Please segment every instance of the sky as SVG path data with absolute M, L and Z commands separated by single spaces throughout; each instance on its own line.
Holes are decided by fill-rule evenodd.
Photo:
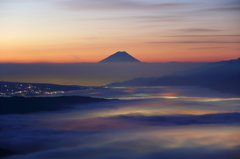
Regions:
M 84 0 L 0 0 L 0 63 L 64 63 L 97 62 L 118 51 L 126 51 L 141 61 L 146 62 L 164 62 L 175 61 L 184 62 L 188 61 L 193 62 L 209 62 L 234 59 L 239 58 L 240 44 L 240 0 L 147 0 Z

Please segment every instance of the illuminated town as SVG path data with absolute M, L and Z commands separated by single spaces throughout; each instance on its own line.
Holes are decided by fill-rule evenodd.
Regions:
M 5 82 L 0 82 L 0 96 L 4 97 L 5 96 L 34 96 L 46 94 L 59 94 L 63 93 L 67 91 L 76 90 L 80 90 L 93 89 L 96 87 L 78 86 L 59 85 L 51 84 L 45 84 L 27 83 L 23 83 Z M 98 87 L 97 87 L 95 88 L 100 88 Z

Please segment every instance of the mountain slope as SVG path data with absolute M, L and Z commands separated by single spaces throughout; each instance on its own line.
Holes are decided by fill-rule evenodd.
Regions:
M 218 91 L 225 92 L 229 93 L 240 94 L 240 71 L 239 73 L 232 76 L 226 78 L 222 80 L 220 80 L 216 82 L 211 83 L 201 86 L 204 87 L 208 88 Z
M 207 85 L 207 84 L 222 80 L 231 76 L 233 76 L 240 72 L 240 58 L 235 60 L 225 61 L 210 63 L 201 67 L 195 69 L 191 69 L 184 71 L 180 71 L 167 76 L 148 78 L 137 78 L 127 81 L 120 83 L 115 83 L 107 85 L 109 86 L 196 86 Z
M 108 57 L 100 61 L 99 63 L 110 62 L 141 62 L 135 58 L 127 53 L 128 52 L 122 51 L 124 52 L 116 52 L 115 54 L 111 55 Z
M 187 86 L 191 85 L 194 86 L 198 86 L 203 85 L 217 81 L 234 75 L 240 72 L 240 58 L 236 60 L 225 61 L 221 62 L 211 63 L 206 66 L 204 66 L 201 68 L 180 73 L 176 73 L 177 75 L 174 74 L 170 76 L 167 76 L 161 77 L 154 81 L 150 81 L 144 84 L 144 85 L 149 86 L 156 86 L 165 85 L 172 86 L 170 85 Z

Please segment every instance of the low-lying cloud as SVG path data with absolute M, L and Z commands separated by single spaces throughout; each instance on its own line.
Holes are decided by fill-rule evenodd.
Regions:
M 171 125 L 182 125 L 209 124 L 236 124 L 240 123 L 240 113 L 227 113 L 223 114 L 216 114 L 196 115 L 183 115 L 177 116 L 179 115 L 163 116 L 150 116 L 130 115 L 125 115 L 114 117 L 112 118 L 115 119 L 124 120 L 130 122 L 138 122 L 143 124 L 158 125 L 166 125 L 164 126 Z
M 197 67 L 198 67 L 203 65 L 207 63 L 173 63 L 168 63 L 84 63 L 62 64 L 55 64 L 51 63 L 47 64 L 0 64 L 0 81 L 24 82 L 41 83 L 50 83 L 72 85 L 100 86 L 115 82 L 121 82 L 132 79 L 138 77 L 149 77 L 160 76 L 170 74 L 175 72 Z
M 169 43 L 182 44 L 187 44 L 198 43 L 202 43 L 217 44 L 235 44 L 240 43 L 240 41 L 163 41 L 159 42 L 158 41 L 154 42 L 149 42 L 153 44 Z

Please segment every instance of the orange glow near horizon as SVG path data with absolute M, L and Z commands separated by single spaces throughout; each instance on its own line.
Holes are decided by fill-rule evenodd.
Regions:
M 103 59 L 113 54 L 119 50 L 109 47 L 109 48 L 103 46 L 99 47 L 87 48 L 70 47 L 48 48 L 35 48 L 5 49 L 1 51 L 1 56 L 0 63 L 89 63 L 93 63 L 98 62 Z M 148 45 L 138 48 L 136 43 L 134 47 L 127 44 L 121 48 L 130 48 L 123 51 L 125 51 L 142 62 L 154 63 L 163 62 L 170 62 L 174 61 L 179 62 L 210 62 L 223 61 L 227 60 L 236 59 L 240 57 L 239 50 L 217 49 L 211 50 L 211 47 L 208 46 L 209 50 L 205 49 L 201 50 L 191 50 L 185 49 L 185 47 L 177 44 L 173 44 L 165 46 L 164 45 L 154 46 L 155 44 L 152 45 L 152 47 Z M 226 54 L 227 51 L 230 54 Z
M 236 7 L 235 3 L 224 3 L 215 0 L 208 2 L 197 0 L 193 3 L 186 0 L 176 3 L 171 3 L 165 0 L 160 2 L 152 1 L 145 2 L 137 1 L 133 4 L 124 7 L 115 2 L 105 1 L 100 1 L 100 5 L 94 1 L 68 1 L 64 2 L 56 0 L 56 4 L 38 0 L 34 1 L 18 1 L 14 0 L 1 2 L 0 17 L 0 63 L 80 63 L 84 62 L 95 63 L 113 54 L 118 51 L 125 51 L 141 61 L 150 63 L 178 61 L 179 62 L 211 62 L 235 59 L 239 58 L 240 42 L 239 18 L 237 11 L 233 9 L 221 10 L 215 7 L 216 5 L 224 7 Z M 207 10 L 202 13 L 201 10 Z

